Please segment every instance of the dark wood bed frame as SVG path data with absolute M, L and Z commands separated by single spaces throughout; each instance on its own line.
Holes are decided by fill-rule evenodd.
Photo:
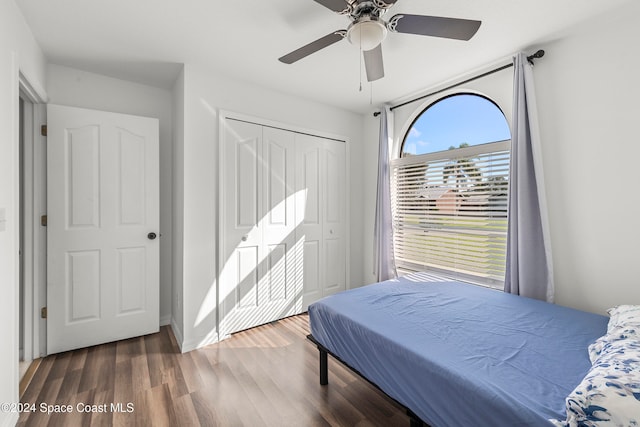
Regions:
M 352 367 L 317 341 L 310 333 L 306 338 L 317 346 L 319 353 L 319 375 L 320 385 L 324 386 L 328 384 L 328 355 L 330 355 L 336 360 L 365 380 L 379 390 L 398 405 L 404 409 L 409 418 L 410 427 L 429 427 L 429 425 L 421 420 L 418 416 L 409 409 L 387 394 L 377 385 L 371 381 L 356 369 Z

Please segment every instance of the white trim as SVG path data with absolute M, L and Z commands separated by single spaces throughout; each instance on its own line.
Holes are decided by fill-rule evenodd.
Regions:
M 19 80 L 20 90 L 26 95 L 30 102 L 37 104 L 43 103 L 43 104 L 48 102 L 48 97 L 46 93 L 42 87 L 34 85 L 30 79 L 20 69 L 18 78 Z
M 225 233 L 223 233 L 224 227 L 224 221 L 226 217 L 223 211 L 221 200 L 222 189 L 225 182 L 224 176 L 225 174 L 222 165 L 224 152 L 225 130 L 225 123 L 227 119 L 233 117 L 233 113 L 228 112 L 221 110 L 218 115 L 219 119 L 218 124 L 218 151 L 217 156 L 218 180 L 218 184 L 215 190 L 215 212 L 217 212 L 217 222 L 215 225 L 215 231 L 217 238 L 217 247 L 216 245 L 217 256 L 215 268 L 216 292 L 216 332 L 218 335 L 218 339 L 223 338 L 227 338 L 227 334 L 221 334 L 222 316 L 221 310 L 225 310 L 220 298 L 220 281 L 225 263 L 224 254 Z M 192 342 L 188 343 L 183 343 L 182 350 L 184 352 L 190 351 L 198 347 L 190 348 L 195 344 Z
M 169 315 L 165 315 L 160 317 L 159 322 L 159 326 L 164 326 L 171 325 L 172 321 L 172 316 L 170 313 Z
M 220 337 L 217 331 L 213 331 L 209 334 L 205 336 L 200 337 L 192 338 L 186 341 L 185 340 L 174 318 L 172 316 L 170 324 L 171 328 L 177 343 L 180 349 L 181 353 L 186 353 L 208 345 L 215 344 L 220 341 Z
M 176 322 L 174 317 L 172 317 L 170 321 L 170 326 L 175 337 L 178 345 L 182 353 L 184 353 L 183 348 L 183 337 L 181 332 Z
M 34 358 L 47 356 L 46 343 L 46 319 L 40 318 L 40 307 L 46 306 L 47 281 L 47 229 L 40 225 L 40 216 L 47 213 L 47 191 L 46 170 L 47 166 L 46 137 L 40 134 L 40 125 L 47 123 L 46 116 L 46 104 L 33 104 L 34 112 L 33 131 L 34 141 L 33 178 L 34 187 L 33 212 L 34 223 L 33 244 L 36 250 L 33 254 L 34 259 L 33 264 L 35 269 L 33 277 L 35 286 L 33 295 L 34 313 Z
M 217 331 L 213 331 L 213 333 L 209 335 L 200 337 L 193 338 L 186 341 L 182 342 L 181 346 L 181 352 L 186 353 L 209 345 L 218 343 L 220 341 Z
M 40 308 L 46 306 L 46 229 L 40 225 L 40 216 L 46 212 L 46 138 L 40 135 L 40 126 L 46 122 L 46 105 L 33 102 L 34 97 L 28 94 L 27 88 L 21 74 L 20 83 L 20 96 L 24 102 L 24 150 L 23 155 L 24 181 L 23 186 L 25 206 L 20 218 L 24 223 L 24 245 L 23 249 L 24 275 L 24 293 L 23 310 L 24 332 L 24 360 L 29 361 L 46 355 L 46 320 L 40 318 Z
M 351 149 L 350 151 L 351 144 L 345 141 L 345 190 L 345 216 L 344 220 L 345 254 L 347 261 L 345 267 L 345 289 L 351 289 L 354 287 L 359 287 L 361 284 L 353 284 L 351 278 L 351 271 L 350 267 L 351 263 L 351 211 L 350 207 L 351 205 L 351 166 Z
M 8 206 L 6 206 L 6 239 L 9 243 L 8 247 L 10 251 L 8 255 L 7 272 L 4 276 L 9 278 L 10 282 L 6 284 L 8 288 L 5 296 L 10 299 L 11 308 L 8 314 L 9 322 L 6 326 L 9 331 L 9 335 L 3 345 L 6 350 L 6 365 L 1 369 L 6 370 L 9 384 L 3 385 L 11 397 L 11 401 L 2 403 L 15 403 L 19 401 L 19 311 L 20 264 L 18 254 L 18 250 L 20 246 L 20 238 L 19 233 L 21 220 L 19 216 L 19 177 L 20 173 L 19 156 L 19 70 L 16 52 L 11 51 L 9 64 L 11 71 L 10 91 L 12 108 L 10 112 L 9 139 L 6 152 L 2 154 L 11 161 L 6 175 L 8 182 Z M 18 414 L 8 413 L 1 413 L 0 417 L 4 418 L 3 425 L 9 425 L 17 420 Z
M 22 126 L 23 137 L 21 141 L 22 147 L 22 156 L 21 171 L 19 176 L 22 202 L 21 223 L 22 240 L 21 245 L 22 271 L 21 270 L 22 279 L 20 284 L 23 294 L 22 306 L 20 310 L 23 325 L 22 330 L 23 347 L 22 358 L 25 362 L 31 362 L 34 358 L 34 326 L 35 320 L 33 314 L 35 307 L 34 295 L 36 294 L 34 277 L 35 273 L 34 255 L 36 248 L 34 241 L 34 179 L 34 167 L 33 163 L 34 155 L 34 128 L 33 124 L 34 118 L 34 111 L 33 104 L 21 91 L 20 98 L 23 104 L 22 113 Z
M 11 234 L 7 237 L 12 243 L 16 255 L 10 255 L 14 261 L 12 266 L 13 272 L 8 276 L 12 278 L 12 283 L 7 284 L 11 290 L 7 293 L 10 297 L 13 291 L 14 310 L 11 323 L 8 327 L 13 328 L 4 344 L 6 345 L 9 365 L 7 369 L 12 370 L 7 387 L 13 396 L 13 402 L 17 403 L 19 399 L 19 383 L 20 379 L 19 358 L 19 291 L 20 282 L 19 277 L 20 263 L 16 252 L 20 246 L 20 227 L 21 221 L 19 203 L 19 193 L 20 173 L 22 166 L 19 162 L 20 127 L 19 120 L 19 99 L 21 90 L 28 97 L 31 102 L 43 102 L 47 99 L 43 89 L 30 83 L 34 80 L 28 78 L 20 69 L 16 52 L 10 51 L 11 83 L 10 94 L 13 107 L 10 112 L 11 129 L 9 130 L 10 138 L 7 155 L 11 160 L 12 170 L 8 171 L 9 183 L 10 203 L 6 210 L 7 219 L 12 222 Z M 3 427 L 15 425 L 18 421 L 19 413 L 4 413 L 0 418 Z
M 219 110 L 220 123 L 223 123 L 225 119 L 230 119 L 248 122 L 263 126 L 272 127 L 288 131 L 316 136 L 343 142 L 349 144 L 349 139 L 343 136 L 331 133 L 297 126 L 271 120 L 225 110 Z M 222 133 L 218 136 L 222 138 Z

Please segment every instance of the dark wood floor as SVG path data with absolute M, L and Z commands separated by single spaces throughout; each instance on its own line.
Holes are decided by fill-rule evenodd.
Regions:
M 308 316 L 300 315 L 235 334 L 223 342 L 184 354 L 180 353 L 168 326 L 156 334 L 50 356 L 43 360 L 21 399 L 23 403 L 36 405 L 36 412 L 21 414 L 18 426 L 309 426 L 409 426 L 408 418 L 400 407 L 368 383 L 329 357 L 329 386 L 320 386 L 318 376 L 318 352 L 314 345 L 305 339 L 308 333 Z M 47 415 L 42 405 L 71 405 L 71 413 L 54 413 Z M 122 412 L 112 412 L 112 404 L 122 403 Z M 80 412 L 77 406 L 86 407 L 89 412 Z

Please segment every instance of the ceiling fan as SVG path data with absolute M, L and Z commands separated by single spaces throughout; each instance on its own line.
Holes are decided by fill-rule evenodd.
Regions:
M 384 70 L 381 43 L 386 37 L 389 32 L 412 34 L 463 40 L 468 40 L 478 31 L 482 21 L 442 17 L 406 14 L 396 14 L 387 21 L 383 21 L 382 17 L 398 0 L 313 0 L 338 14 L 347 15 L 351 22 L 347 29 L 335 31 L 283 56 L 279 60 L 286 64 L 291 64 L 307 56 L 346 38 L 349 42 L 362 50 L 364 59 L 366 72 L 368 81 L 374 81 L 384 77 Z

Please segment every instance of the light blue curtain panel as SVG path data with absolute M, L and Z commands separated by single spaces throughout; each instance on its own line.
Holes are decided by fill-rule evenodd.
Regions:
M 374 273 L 379 281 L 383 281 L 388 280 L 397 276 L 395 264 L 393 242 L 392 219 L 390 189 L 390 172 L 389 155 L 390 137 L 389 122 L 391 113 L 389 107 L 385 105 L 381 110 L 380 119 L 379 147 L 377 189 L 374 237 Z
M 511 157 L 509 181 L 508 219 L 505 292 L 553 302 L 554 290 L 551 254 L 543 176 L 533 74 L 532 66 L 525 53 L 520 53 L 514 58 L 513 123 Z

